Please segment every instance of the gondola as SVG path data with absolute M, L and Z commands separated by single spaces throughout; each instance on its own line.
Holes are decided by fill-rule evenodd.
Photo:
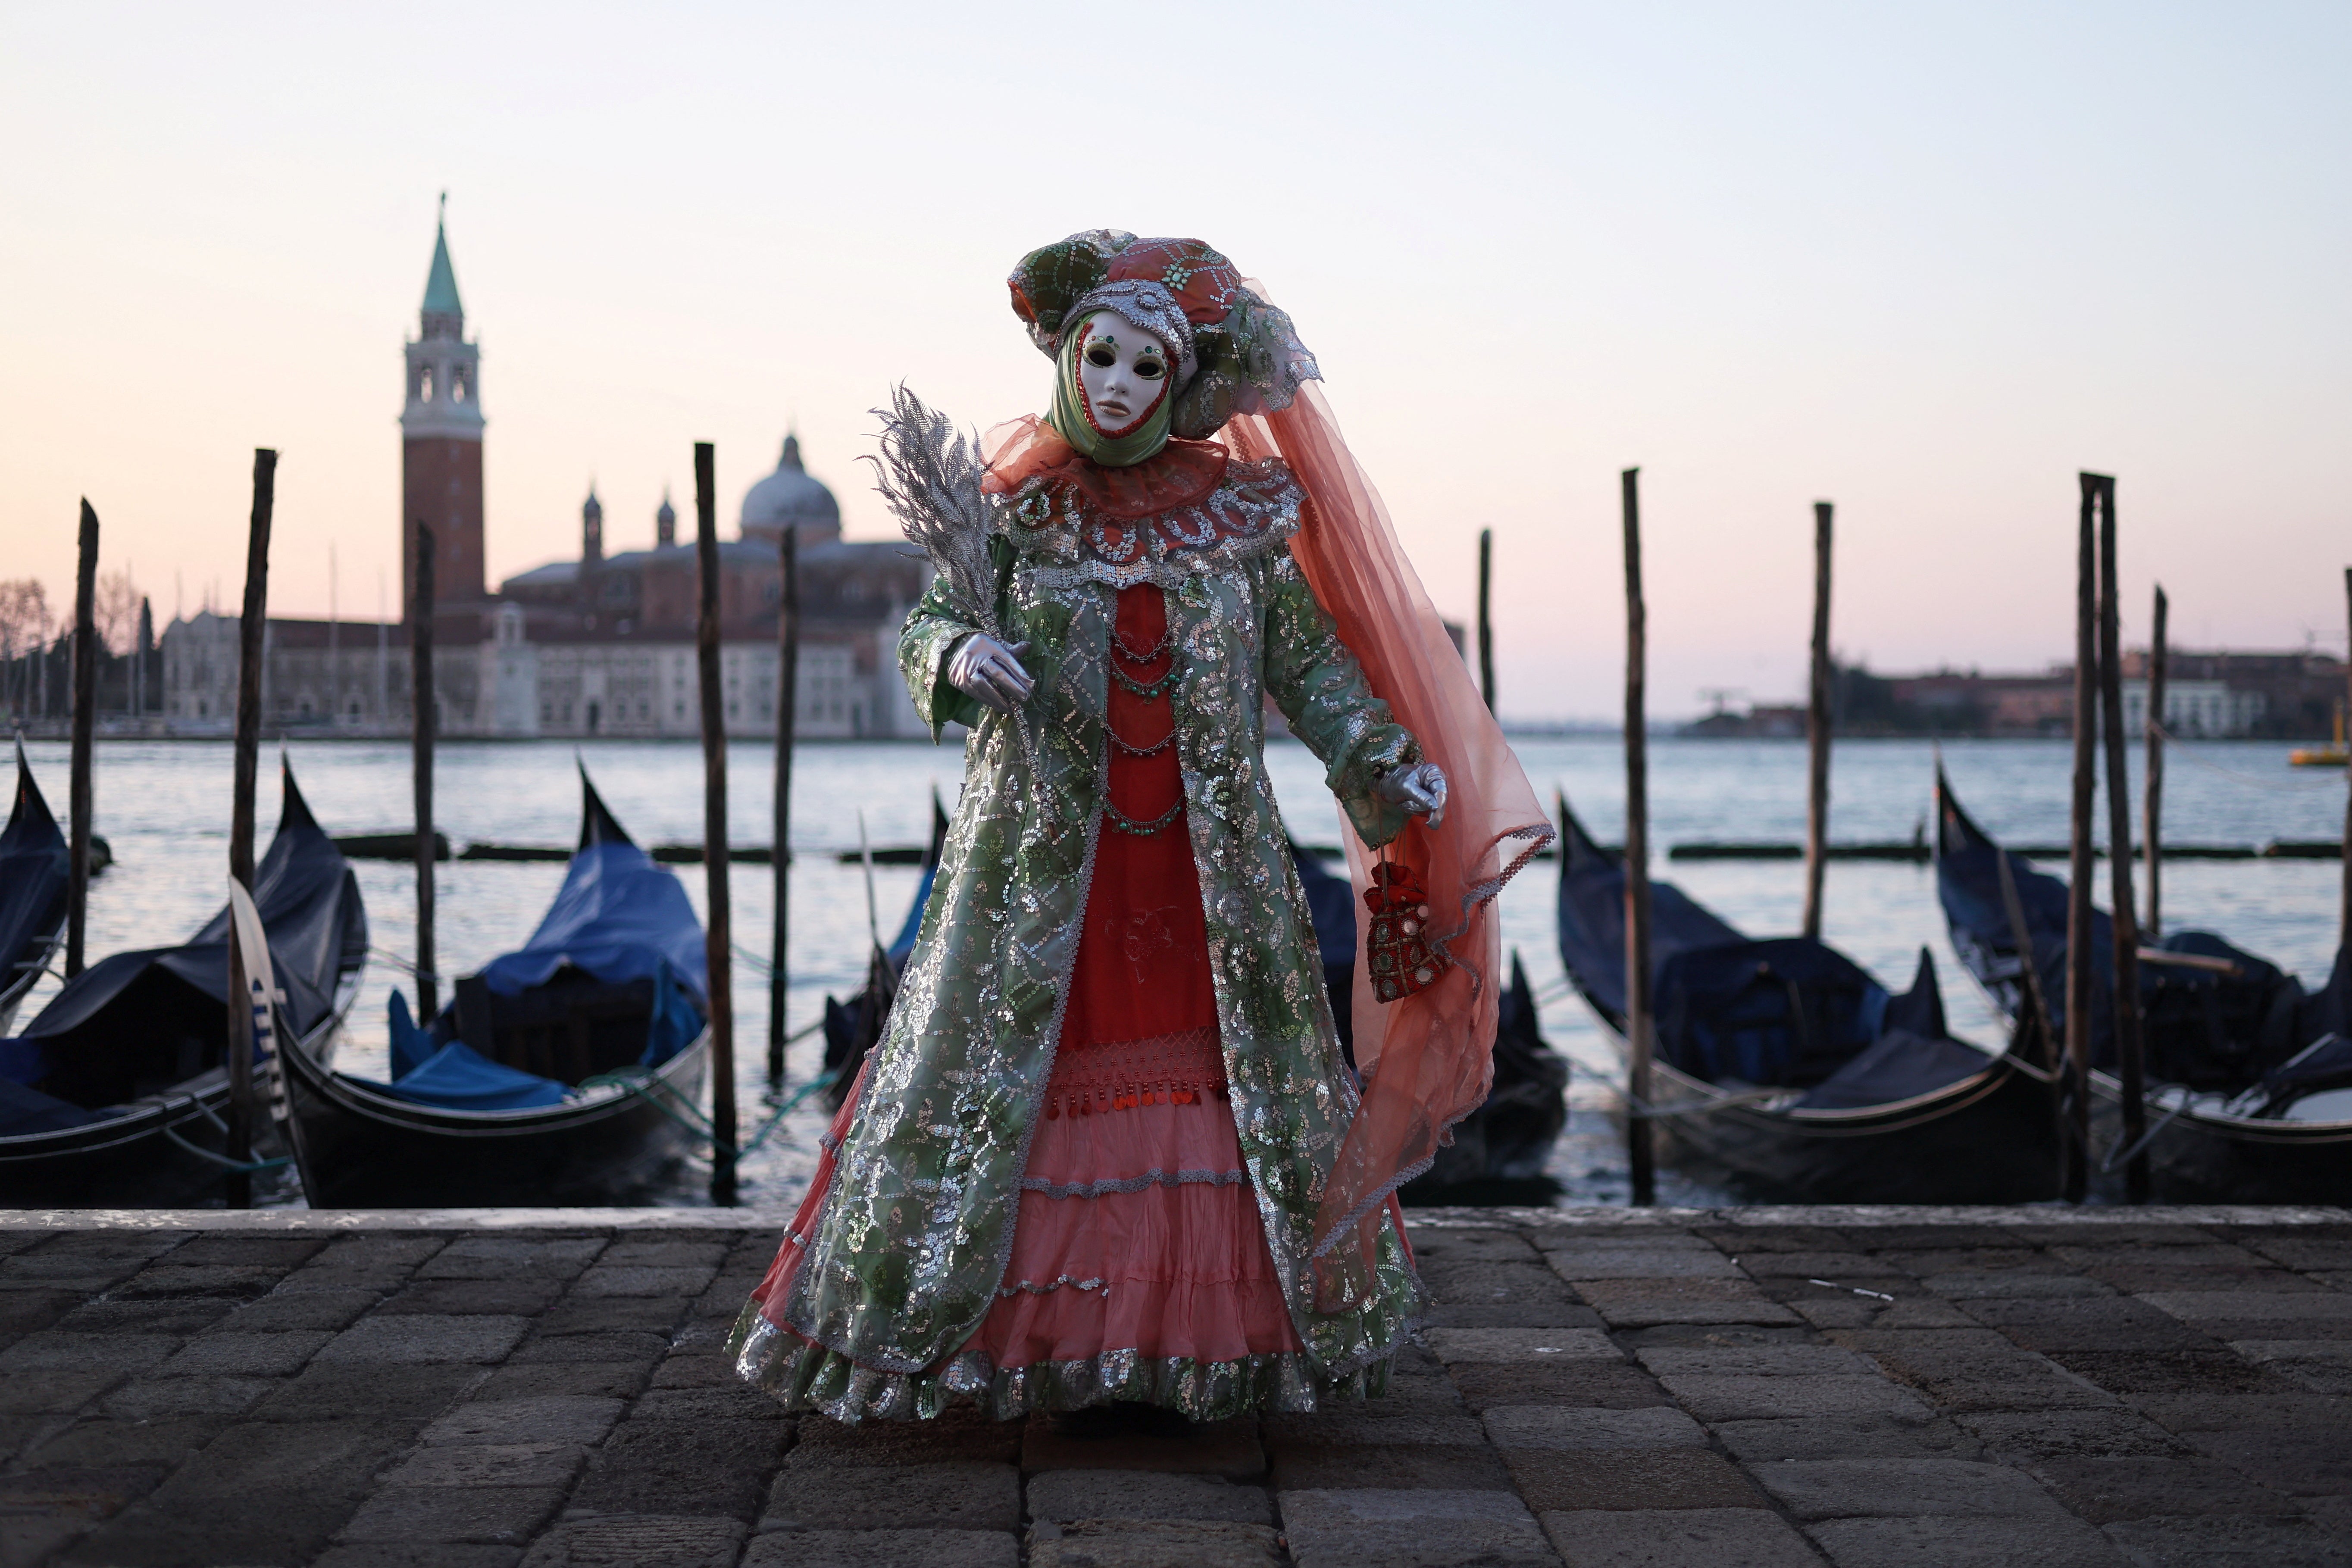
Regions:
M 1843 955 L 1816 939 L 1749 939 L 1667 882 L 1652 882 L 1652 977 L 1655 1037 L 1651 1103 L 1667 1158 L 1707 1167 L 1759 1199 L 1811 1202 L 1940 1204 L 2030 1202 L 2055 1197 L 2059 1184 L 2053 1073 L 2021 1056 L 2017 1039 L 1997 1057 L 1948 1035 L 1932 956 L 1923 948 L 1910 989 L 1895 996 Z M 1622 1051 L 1625 1022 L 1624 875 L 1621 856 L 1596 844 L 1563 801 L 1558 939 L 1566 972 Z
M 922 874 L 898 931 L 887 946 L 876 946 L 868 955 L 866 984 L 845 1002 L 826 995 L 823 1019 L 827 1103 L 837 1110 L 845 1098 L 866 1057 L 880 1039 L 904 967 L 909 958 L 940 866 L 950 820 L 935 789 L 931 836 L 922 861 Z
M 2183 929 L 2142 948 L 2139 967 L 2147 1080 L 2147 1152 L 2155 1197 L 2171 1202 L 2339 1203 L 2352 1188 L 2352 960 L 2339 948 L 2328 983 L 2314 994 L 2273 965 L 2208 932 Z M 2032 1007 L 1999 870 L 2005 857 L 2042 1000 L 2062 1042 L 2065 1029 L 2068 884 L 2000 846 L 1967 815 L 1940 770 L 1937 781 L 1938 892 L 1956 951 L 1998 1009 L 2015 1021 Z M 2094 910 L 2092 927 L 2094 993 L 2090 1031 L 2095 1192 L 2119 1197 L 2130 1150 L 2120 1146 L 2121 1087 L 2114 1072 L 2112 925 L 2107 913 Z
M 646 1202 L 696 1141 L 709 1039 L 704 935 L 682 884 L 629 839 L 583 774 L 583 821 L 579 842 L 556 896 L 526 946 L 456 981 L 454 1000 L 425 1026 L 415 1024 L 400 992 L 391 998 L 392 1079 L 382 1082 L 339 1072 L 298 1051 L 286 1052 L 287 1081 L 312 1207 L 572 1206 Z
M 20 738 L 16 745 L 16 786 L 13 807 L 5 831 L 0 831 L 0 1038 L 5 1036 L 25 998 L 36 985 L 66 936 L 70 875 L 69 848 L 33 777 Z
M 0 1041 L 0 1202 L 14 1207 L 196 1207 L 223 1200 L 229 913 L 225 909 L 184 946 L 112 954 L 68 982 L 17 1038 Z M 257 869 L 253 894 L 267 932 L 282 1003 L 281 1028 L 296 1056 L 326 1061 L 360 982 L 368 952 L 368 927 L 356 877 L 310 812 L 287 768 L 278 831 Z
M 1413 1206 L 1549 1203 L 1563 1189 L 1544 1168 L 1567 1123 L 1568 1062 L 1539 1035 L 1536 1005 L 1517 954 L 1513 953 L 1511 981 L 1499 998 L 1492 1085 L 1486 1102 L 1452 1129 L 1452 1141 L 1438 1150 L 1432 1167 L 1399 1189 L 1400 1201 Z M 1290 851 L 1313 920 L 1328 996 L 1343 1048 L 1353 1066 L 1352 1001 L 1358 936 L 1355 897 L 1349 881 L 1325 869 L 1318 856 L 1293 842 Z

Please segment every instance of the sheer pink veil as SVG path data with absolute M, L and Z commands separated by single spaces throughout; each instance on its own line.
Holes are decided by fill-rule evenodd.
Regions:
M 1389 1005 L 1373 1001 L 1364 965 L 1358 966 L 1353 1008 L 1355 1057 L 1366 1078 L 1362 1103 L 1323 1190 L 1316 1220 L 1314 1250 L 1318 1310 L 1336 1311 L 1368 1293 L 1376 1212 L 1396 1188 L 1429 1166 L 1454 1124 L 1477 1108 L 1489 1092 L 1499 983 L 1499 914 L 1495 900 L 1504 885 L 1555 833 L 1397 539 L 1384 504 L 1349 449 L 1319 387 L 1305 382 L 1286 410 L 1233 417 L 1220 434 L 1239 458 L 1282 457 L 1310 500 L 1292 554 L 1376 692 L 1447 777 L 1449 800 L 1437 830 L 1417 818 L 1387 852 L 1419 873 L 1430 893 L 1431 928 L 1456 962 L 1433 987 Z M 1361 898 L 1374 857 L 1352 832 L 1346 834 L 1361 954 L 1370 916 Z

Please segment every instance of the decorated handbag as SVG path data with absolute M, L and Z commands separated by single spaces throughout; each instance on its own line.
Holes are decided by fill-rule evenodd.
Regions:
M 1372 885 L 1362 894 L 1371 915 L 1368 937 L 1369 968 L 1375 999 L 1383 1004 L 1396 1001 L 1431 987 L 1453 964 L 1452 958 L 1430 944 L 1428 894 L 1417 873 L 1410 867 L 1383 856 L 1371 869 Z

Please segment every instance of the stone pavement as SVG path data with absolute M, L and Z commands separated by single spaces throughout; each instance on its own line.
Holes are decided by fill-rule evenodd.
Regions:
M 1236 1421 L 1181 1439 L 1076 1439 L 969 1419 L 857 1428 L 779 1411 L 735 1381 L 720 1351 L 726 1327 L 769 1260 L 782 1217 L 725 1211 L 0 1216 L 0 1564 L 727 1568 L 1364 1568 L 1475 1564 L 1599 1568 L 2352 1564 L 2352 1214 L 2342 1210 L 1752 1209 L 1416 1211 L 1414 1242 L 1441 1305 L 1387 1399 L 1359 1410 Z

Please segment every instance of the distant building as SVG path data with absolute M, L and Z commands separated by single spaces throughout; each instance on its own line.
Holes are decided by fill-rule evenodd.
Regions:
M 439 732 L 453 737 L 693 736 L 701 725 L 695 640 L 699 578 L 697 549 L 677 538 L 676 508 L 664 497 L 650 548 L 609 553 L 604 507 L 592 487 L 582 509 L 581 558 L 525 570 L 486 592 L 479 349 L 464 338 L 464 317 L 444 230 L 438 230 L 415 340 L 406 344 L 402 517 L 404 607 L 412 603 L 419 530 L 433 533 L 435 681 Z M 744 495 L 736 538 L 719 543 L 723 711 L 730 734 L 772 736 L 777 726 L 782 539 L 795 538 L 800 595 L 795 734 L 807 737 L 890 737 L 925 734 L 896 669 L 896 643 L 906 614 L 929 583 L 929 563 L 904 543 L 843 541 L 837 500 L 804 466 L 797 436 L 786 436 L 777 467 Z M 273 619 L 266 630 L 263 702 L 268 727 L 384 734 L 411 726 L 411 633 L 402 623 Z M 235 715 L 239 622 L 207 612 L 173 623 L 162 636 L 162 712 L 180 729 L 224 728 Z
M 411 645 L 404 628 L 387 624 L 272 618 L 264 630 L 264 726 L 276 730 L 309 727 L 377 733 L 407 724 Z M 198 732 L 228 725 L 236 714 L 240 618 L 205 611 L 170 624 L 162 642 L 162 711 L 175 729 Z M 436 650 L 436 678 L 470 685 L 472 650 L 462 643 L 446 652 Z M 470 631 L 474 617 L 461 616 L 436 622 L 455 633 Z M 446 711 L 452 692 L 441 692 Z
M 2176 735 L 2243 735 L 2273 738 L 2319 738 L 2329 735 L 2336 711 L 2347 696 L 2344 662 L 2316 651 L 2245 652 L 2169 649 L 2167 663 L 2167 727 Z M 2146 650 L 2126 650 L 2123 654 L 2124 698 L 2130 723 L 2145 709 L 2150 653 Z
M 1715 738 L 1780 738 L 1801 737 L 1807 734 L 1808 710 L 1801 705 L 1753 705 L 1744 710 L 1735 711 L 1720 700 L 1711 713 L 1684 727 L 1681 733 L 1696 737 Z
M 2043 674 L 1939 672 L 1885 679 L 1885 699 L 1895 721 L 1918 733 L 2004 737 L 2062 736 L 2071 733 L 2074 695 L 2072 667 L 2054 665 Z
M 1857 666 L 1840 667 L 1833 677 L 1835 726 L 1839 734 L 2001 737 L 2064 737 L 2073 733 L 2074 666 L 2055 664 L 2040 674 L 1946 671 L 1881 677 Z M 2314 738 L 2326 736 L 2346 686 L 2343 663 L 2318 653 L 2240 653 L 2173 650 L 2168 654 L 2165 727 L 2178 738 Z M 1720 709 L 1687 727 L 1685 733 L 1704 737 L 1771 737 L 1804 733 L 1804 707 L 1757 706 L 1742 713 Z M 2148 688 L 2147 650 L 2126 650 L 2123 655 L 2121 690 L 2127 735 L 2143 735 Z
M 2266 695 L 2263 691 L 2233 687 L 2221 680 L 2167 680 L 2163 727 L 2176 738 L 2241 737 L 2260 733 L 2267 707 Z M 2120 687 L 2126 735 L 2137 737 L 2144 734 L 2150 683 L 2142 678 L 2124 680 Z

